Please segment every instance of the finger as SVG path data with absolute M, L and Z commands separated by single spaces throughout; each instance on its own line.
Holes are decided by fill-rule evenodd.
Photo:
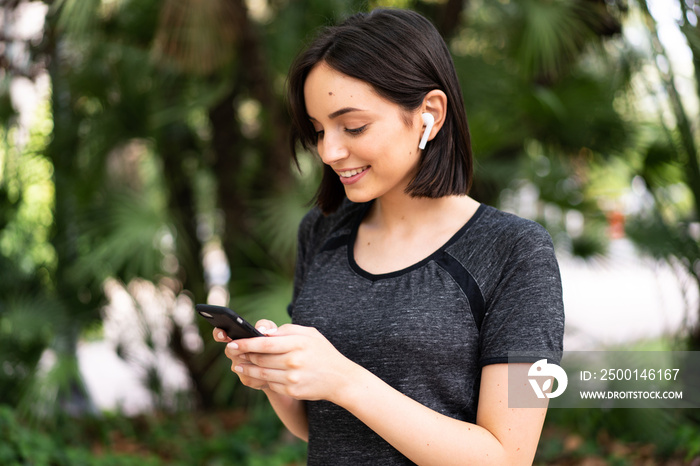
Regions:
M 286 371 L 261 367 L 248 363 L 241 363 L 233 366 L 233 370 L 243 379 L 244 377 L 254 379 L 259 382 L 255 384 L 265 384 L 276 383 L 280 384 L 289 383 L 288 379 L 289 375 Z
M 248 387 L 256 389 L 263 389 L 268 388 L 268 383 L 265 381 L 253 378 L 236 371 L 237 367 L 245 365 L 245 363 L 233 363 L 231 367 L 232 372 L 236 373 L 243 384 Z
M 282 370 L 291 370 L 300 369 L 303 365 L 301 360 L 296 353 L 292 352 L 293 353 L 274 354 L 252 353 L 247 353 L 241 356 L 257 366 L 264 368 Z
M 236 360 L 240 360 L 245 359 L 242 357 L 245 353 L 239 350 L 237 342 L 232 341 L 227 344 L 224 351 L 226 357 L 227 357 L 233 361 Z
M 279 336 L 278 332 L 267 338 L 249 338 L 236 340 L 235 343 L 241 353 L 283 354 L 298 348 L 299 344 L 299 337 L 295 335 Z
M 262 333 L 268 335 L 276 332 L 278 328 L 275 322 L 267 319 L 260 319 L 254 326 Z
M 214 340 L 218 342 L 228 342 L 232 341 L 226 334 L 224 331 L 218 328 L 214 328 L 213 332 Z
M 303 326 L 299 325 L 291 324 L 284 324 L 278 328 L 277 335 L 300 335 L 313 336 L 319 334 L 318 330 L 312 327 Z

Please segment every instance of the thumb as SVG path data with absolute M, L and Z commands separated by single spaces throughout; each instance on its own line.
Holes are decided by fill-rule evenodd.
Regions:
M 267 335 L 277 332 L 278 327 L 273 321 L 265 319 L 261 319 L 256 322 L 255 327 L 262 333 Z

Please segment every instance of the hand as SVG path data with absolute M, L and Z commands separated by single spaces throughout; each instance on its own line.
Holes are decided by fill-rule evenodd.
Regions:
M 230 343 L 234 341 L 227 336 L 225 332 L 216 327 L 213 331 L 214 340 L 220 342 L 228 343 L 225 350 L 225 354 L 232 362 L 231 369 L 233 372 L 235 367 L 249 364 L 248 355 L 237 349 L 237 345 Z M 277 331 L 277 326 L 274 322 L 264 319 L 257 321 L 255 326 L 262 334 L 271 334 Z M 267 383 L 263 381 L 244 376 L 239 374 L 239 378 L 243 384 L 251 388 L 258 389 L 264 389 L 268 388 Z
M 334 346 L 314 328 L 287 324 L 272 332 L 268 331 L 269 338 L 253 338 L 236 340 L 227 345 L 227 356 L 232 359 L 232 368 L 241 378 L 244 384 L 257 388 L 268 388 L 277 393 L 301 400 L 317 400 L 322 399 L 332 401 L 341 396 L 344 387 L 355 382 L 354 375 L 359 367 L 336 350 Z M 267 325 L 273 323 L 266 321 Z

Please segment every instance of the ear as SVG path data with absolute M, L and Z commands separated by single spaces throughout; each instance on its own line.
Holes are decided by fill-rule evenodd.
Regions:
M 420 113 L 430 113 L 434 119 L 434 123 L 431 131 L 428 137 L 428 141 L 431 141 L 439 132 L 446 120 L 447 106 L 447 96 L 442 90 L 436 89 L 427 93 L 423 101 L 423 105 L 421 107 Z

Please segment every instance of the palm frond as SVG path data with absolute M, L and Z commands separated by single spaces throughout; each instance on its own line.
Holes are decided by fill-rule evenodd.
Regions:
M 164 209 L 157 200 L 141 197 L 132 192 L 124 191 L 103 193 L 104 201 L 90 211 L 84 219 L 85 236 L 80 246 L 81 257 L 71 270 L 76 280 L 91 283 L 96 280 L 100 282 L 109 276 L 117 276 L 126 282 L 135 277 L 154 278 L 162 271 L 162 262 L 174 240 Z
M 575 59 L 582 45 L 591 34 L 577 7 L 577 2 L 566 0 L 543 1 L 539 0 L 522 1 L 520 38 L 517 48 L 517 55 L 519 63 L 526 75 L 535 76 L 556 76 L 560 74 L 564 66 Z
M 265 244 L 272 256 L 282 263 L 288 263 L 293 260 L 296 247 L 297 229 L 302 218 L 309 209 L 309 203 L 312 198 L 312 175 L 301 181 L 296 188 L 286 192 L 273 194 L 270 198 L 260 200 L 253 203 L 258 219 L 256 232 Z
M 57 0 L 51 7 L 53 13 L 58 15 L 57 25 L 58 31 L 63 31 L 70 36 L 86 36 L 94 29 L 101 4 L 101 0 Z
M 673 257 L 678 258 L 681 262 L 692 275 L 696 276 L 696 265 L 700 259 L 700 242 L 692 236 L 692 225 L 686 222 L 678 221 L 675 225 L 671 225 L 655 211 L 650 215 L 640 215 L 630 218 L 626 225 L 626 234 L 643 252 L 659 260 L 668 260 Z
M 186 71 L 204 75 L 210 73 L 230 61 L 233 57 L 234 44 L 240 31 L 239 18 L 230 2 L 223 0 L 165 0 L 163 4 L 153 50 L 153 55 L 157 60 L 166 62 L 173 61 Z

